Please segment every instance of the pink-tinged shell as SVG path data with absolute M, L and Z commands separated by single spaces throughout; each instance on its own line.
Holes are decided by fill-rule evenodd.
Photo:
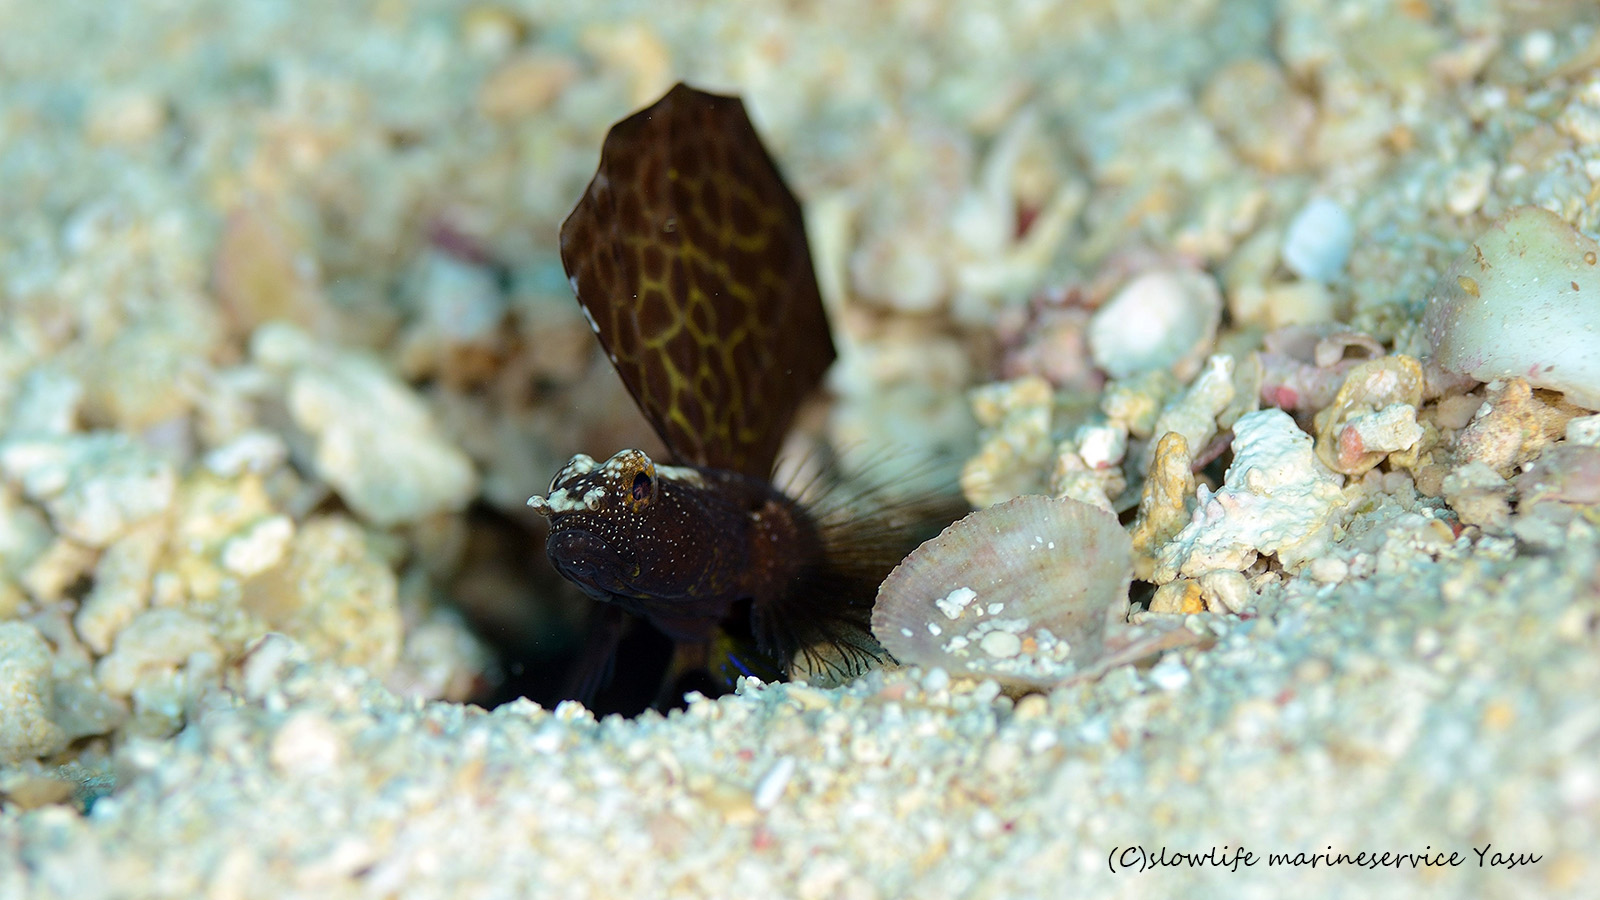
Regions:
M 1132 569 L 1130 538 L 1111 514 L 1079 501 L 1025 495 L 968 515 L 908 556 L 881 585 L 872 617 L 872 631 L 883 646 L 901 663 L 943 668 L 952 675 L 994 679 L 1009 686 L 1047 688 L 1091 667 L 1107 653 L 1107 627 L 1125 620 Z
M 1334 325 L 1322 326 L 1292 325 L 1264 335 L 1260 356 L 1263 372 L 1260 394 L 1263 404 L 1293 411 L 1315 412 L 1331 404 L 1350 370 L 1363 362 L 1383 357 L 1386 352 L 1383 345 L 1369 335 Z

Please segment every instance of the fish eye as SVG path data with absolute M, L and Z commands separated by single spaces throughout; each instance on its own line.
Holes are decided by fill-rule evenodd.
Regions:
M 631 495 L 635 505 L 639 506 L 649 502 L 653 486 L 650 476 L 642 471 L 635 474 L 631 487 Z

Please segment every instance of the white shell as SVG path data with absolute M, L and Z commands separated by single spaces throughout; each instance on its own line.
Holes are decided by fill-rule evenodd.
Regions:
M 1005 684 L 1027 687 L 1049 687 L 1089 667 L 1104 655 L 1107 624 L 1125 619 L 1132 571 L 1130 538 L 1111 514 L 1079 501 L 1025 495 L 968 515 L 908 556 L 881 585 L 872 617 L 872 632 L 900 663 L 942 668 L 953 675 L 993 679 Z
M 1558 390 L 1577 405 L 1600 411 L 1600 355 L 1595 349 L 1600 330 L 1600 245 L 1553 213 L 1539 207 L 1519 207 L 1502 216 L 1463 253 L 1433 288 L 1424 316 L 1424 332 L 1433 346 L 1435 363 L 1445 370 L 1485 381 L 1523 376 L 1534 386 Z
M 1120 379 L 1150 370 L 1169 369 L 1184 382 L 1193 376 L 1211 346 L 1221 319 L 1223 301 L 1219 287 L 1208 273 L 1184 269 L 1150 271 L 1130 281 L 1093 315 L 1086 336 L 1094 363 L 1112 377 Z

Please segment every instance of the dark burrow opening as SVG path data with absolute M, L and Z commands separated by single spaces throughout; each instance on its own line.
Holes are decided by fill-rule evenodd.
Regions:
M 513 517 L 480 502 L 466 512 L 470 537 L 462 565 L 446 591 L 472 630 L 494 653 L 500 677 L 471 700 L 489 709 L 525 696 L 549 709 L 567 697 L 594 602 L 558 574 L 548 560 L 543 544 L 548 530 L 542 519 Z M 587 705 L 597 716 L 616 713 L 631 717 L 650 707 L 662 693 L 662 679 L 672 658 L 673 642 L 643 621 L 630 621 L 616 655 L 611 679 Z M 671 698 L 694 689 L 711 696 L 723 690 L 705 673 L 691 673 L 671 687 Z

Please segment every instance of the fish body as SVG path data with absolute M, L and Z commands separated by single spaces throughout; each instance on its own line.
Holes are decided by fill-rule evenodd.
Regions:
M 756 612 L 783 607 L 784 594 L 804 584 L 803 574 L 821 560 L 824 550 L 817 526 L 797 502 L 764 480 L 732 471 L 700 467 L 658 466 L 642 451 L 629 449 L 599 464 L 586 455 L 576 455 L 554 478 L 549 495 L 529 500 L 535 510 L 551 519 L 546 551 L 557 570 L 591 597 L 646 619 L 676 643 L 708 644 L 727 618 L 746 603 Z M 780 633 L 755 631 L 763 652 L 792 651 Z
M 613 611 L 644 618 L 702 663 L 712 646 L 752 647 L 765 660 L 732 659 L 733 671 L 789 672 L 797 654 L 841 674 L 857 673 L 879 656 L 868 625 L 876 585 L 903 553 L 882 553 L 883 535 L 816 514 L 770 482 L 777 453 L 800 404 L 817 386 L 836 355 L 813 269 L 800 208 L 736 98 L 710 94 L 679 84 L 656 103 L 613 125 L 604 144 L 597 173 L 561 231 L 561 256 L 581 309 L 622 380 L 671 453 L 670 465 L 658 463 L 639 450 L 623 450 L 603 462 L 577 454 L 529 504 L 551 523 L 545 552 L 561 574 Z M 620 617 L 608 614 L 581 655 L 578 697 L 587 699 L 601 681 L 620 638 Z

